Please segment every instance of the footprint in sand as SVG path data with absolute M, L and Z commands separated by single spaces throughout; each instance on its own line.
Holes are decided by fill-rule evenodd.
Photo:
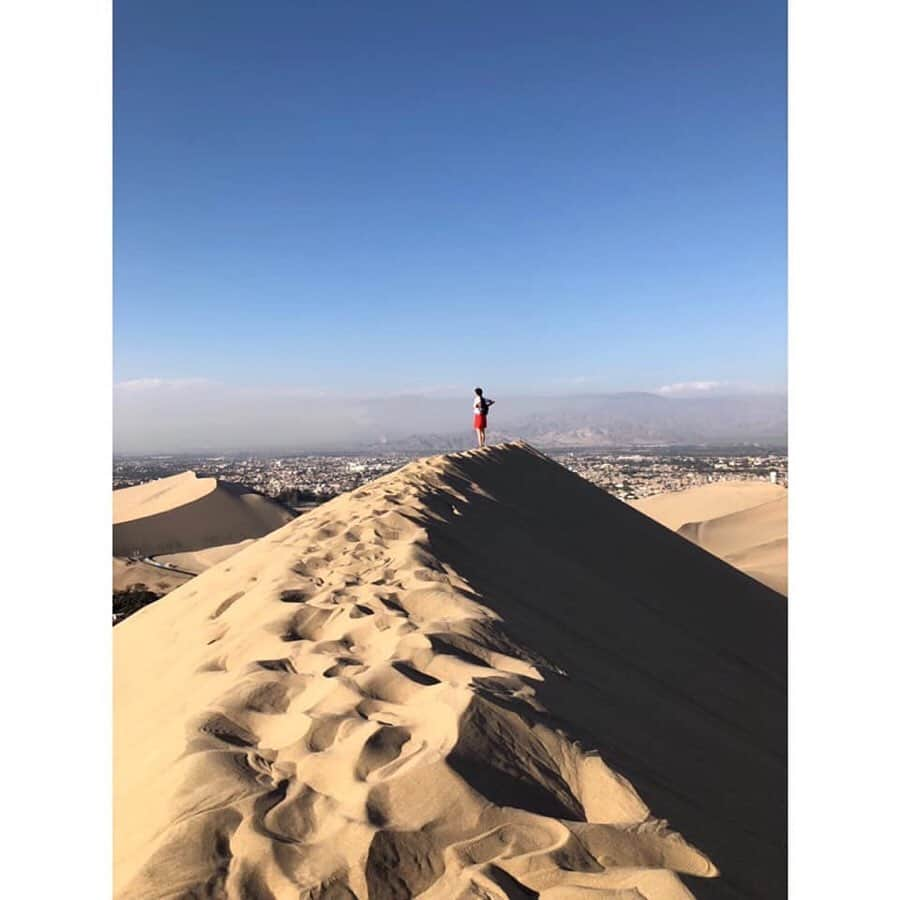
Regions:
M 302 608 L 289 619 L 276 627 L 280 632 L 281 640 L 285 642 L 294 642 L 304 640 L 318 640 L 323 630 L 336 613 L 333 609 L 325 609 L 315 606 L 307 605 Z
M 371 773 L 395 760 L 400 754 L 403 746 L 410 738 L 410 731 L 402 726 L 381 726 L 366 741 L 358 758 L 354 773 L 359 780 L 365 781 Z
M 198 674 L 209 672 L 223 672 L 227 671 L 226 658 L 225 656 L 212 659 L 200 665 L 194 672 Z
M 336 740 L 339 731 L 348 721 L 344 716 L 340 715 L 326 716 L 314 719 L 305 737 L 306 744 L 310 751 L 314 753 L 322 752 L 330 748 Z
M 335 659 L 344 658 L 349 658 L 354 650 L 354 644 L 352 640 L 345 637 L 340 639 L 320 641 L 314 644 L 312 648 L 313 653 L 334 657 Z
M 194 724 L 192 729 L 202 738 L 208 737 L 235 747 L 247 748 L 256 746 L 258 742 L 257 736 L 250 730 L 238 724 L 223 714 L 217 713 L 202 718 Z M 189 744 L 196 742 L 196 736 Z
M 394 669 L 399 672 L 407 678 L 423 686 L 430 686 L 441 683 L 439 679 L 420 671 L 410 664 L 403 661 L 396 661 L 391 664 Z
M 262 824 L 267 831 L 281 841 L 293 843 L 298 843 L 315 832 L 320 822 L 330 814 L 338 804 L 334 799 L 318 792 L 305 784 L 285 781 L 283 788 L 273 794 L 274 802 L 262 816 Z M 335 900 L 339 900 L 340 894 L 334 893 Z
M 244 596 L 244 591 L 239 591 L 229 597 L 221 603 L 209 617 L 212 621 L 220 616 L 232 606 L 239 599 Z
M 437 679 L 425 673 L 404 661 L 399 661 L 389 664 L 381 664 L 355 680 L 368 699 L 396 705 L 404 705 L 423 691 L 439 683 Z
M 343 674 L 347 669 L 354 668 L 360 671 L 365 671 L 366 667 L 360 660 L 350 657 L 339 657 L 334 664 L 323 672 L 323 676 L 327 678 L 335 677 Z
M 251 670 L 260 669 L 268 671 L 275 671 L 293 674 L 297 674 L 296 669 L 292 661 L 288 658 L 277 658 L 279 659 L 258 660 L 250 665 Z
M 207 642 L 207 646 L 214 644 L 223 638 L 228 631 L 228 626 L 223 623 L 219 623 L 209 628 Z
M 409 613 L 399 601 L 396 594 L 386 596 L 380 596 L 376 598 L 389 610 L 404 617 L 408 617 Z
M 278 715 L 286 712 L 292 699 L 304 690 L 302 685 L 289 685 L 281 681 L 268 681 L 251 688 L 242 698 L 242 702 L 245 708 L 251 712 L 269 715 Z

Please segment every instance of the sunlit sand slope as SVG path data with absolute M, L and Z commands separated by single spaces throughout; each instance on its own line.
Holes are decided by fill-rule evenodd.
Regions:
M 732 480 L 716 482 L 682 490 L 653 495 L 632 502 L 633 506 L 656 521 L 676 531 L 687 523 L 716 518 L 786 497 L 787 489 L 764 480 L 748 481 Z
M 120 898 L 391 898 L 614 897 L 619 898 L 782 897 L 785 891 L 785 606 L 781 597 L 532 450 L 519 443 L 419 461 L 345 495 L 260 539 L 115 628 L 115 877 Z
M 198 574 L 232 556 L 253 543 L 253 539 L 249 539 L 236 543 L 197 551 L 156 556 L 157 561 L 163 563 Z
M 787 595 L 787 559 L 788 509 L 787 496 L 769 502 L 706 521 L 688 523 L 679 528 L 678 533 L 783 594 Z
M 144 556 L 178 553 L 237 543 L 246 539 L 260 537 L 293 519 L 293 512 L 275 502 L 240 486 L 210 478 L 199 478 L 192 472 L 185 473 L 113 492 L 114 519 L 113 532 L 113 555 L 123 557 L 139 551 Z
M 160 594 L 165 594 L 189 580 L 193 574 L 198 574 L 228 558 L 253 543 L 253 539 L 248 539 L 242 542 L 190 552 L 161 555 L 156 556 L 154 562 L 175 567 L 175 569 L 166 569 L 143 562 L 113 557 L 113 591 L 122 591 L 131 586 L 142 585 L 147 589 Z
M 190 576 L 176 572 L 169 572 L 141 562 L 129 562 L 123 559 L 113 557 L 113 591 L 125 591 L 130 587 L 141 586 L 156 593 L 165 594 L 190 580 Z
M 124 488 L 113 491 L 113 523 L 118 524 L 163 513 L 196 501 L 216 490 L 217 480 L 211 477 L 199 477 L 191 470 L 175 475 Z
M 633 502 L 632 506 L 782 594 L 787 595 L 788 535 L 788 510 L 787 489 L 762 481 L 724 481 L 686 490 L 656 495 Z

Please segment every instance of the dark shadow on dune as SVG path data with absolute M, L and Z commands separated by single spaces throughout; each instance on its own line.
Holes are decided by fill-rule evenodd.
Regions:
M 233 857 L 230 840 L 241 820 L 240 814 L 229 808 L 200 813 L 173 827 L 170 833 L 141 869 L 133 885 L 125 890 L 122 896 L 128 900 L 152 900 L 159 895 L 152 886 L 165 882 L 169 896 L 188 897 L 223 897 Z
M 459 736 L 456 744 L 447 758 L 447 764 L 486 799 L 497 806 L 518 808 L 543 816 L 567 820 L 585 820 L 583 807 L 560 776 L 557 768 L 540 741 L 528 741 L 527 735 L 522 735 L 517 715 L 509 715 L 510 710 L 483 696 L 475 696 L 459 722 Z
M 488 865 L 485 870 L 485 874 L 489 876 L 494 882 L 502 888 L 508 900 L 532 900 L 539 897 L 539 893 L 528 888 L 512 876 L 496 865 Z
M 427 524 L 434 555 L 454 569 L 503 618 L 509 636 L 549 660 L 566 675 L 545 669 L 543 681 L 533 683 L 539 704 L 552 712 L 552 721 L 628 778 L 651 809 L 710 857 L 722 873 L 718 879 L 689 879 L 690 888 L 699 898 L 786 897 L 786 599 L 527 447 L 513 446 L 500 452 L 453 458 L 458 473 L 445 479 L 469 501 L 457 505 L 461 516 L 446 524 Z M 477 771 L 478 754 L 455 751 L 449 759 L 474 785 L 511 800 L 516 786 L 491 770 Z M 531 706 L 491 691 L 490 703 L 535 717 Z M 572 817 L 559 796 L 550 815 Z M 490 496 L 473 491 L 474 481 Z M 443 647 L 443 652 L 460 652 L 461 647 Z
M 430 686 L 440 683 L 440 680 L 420 671 L 411 665 L 401 661 L 396 661 L 391 664 L 394 669 L 411 680 L 423 686 Z
M 429 633 L 428 638 L 432 648 L 436 653 L 450 655 L 470 665 L 485 667 L 489 668 L 489 664 L 481 657 L 472 652 L 465 639 L 452 634 Z
M 416 832 L 401 832 L 382 830 L 374 835 L 367 857 L 365 875 L 370 900 L 406 900 L 423 892 L 443 874 L 444 864 L 440 848 L 435 846 L 433 839 L 429 835 Z

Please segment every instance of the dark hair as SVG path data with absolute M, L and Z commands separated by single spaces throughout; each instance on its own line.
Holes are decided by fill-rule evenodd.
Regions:
M 476 394 L 480 396 L 483 393 L 482 388 L 478 387 L 477 386 L 474 390 Z

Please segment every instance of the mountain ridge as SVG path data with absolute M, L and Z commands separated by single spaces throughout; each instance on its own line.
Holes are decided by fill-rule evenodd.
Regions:
M 763 443 L 785 445 L 787 438 L 787 418 L 786 397 L 778 394 L 740 395 L 688 398 L 671 398 L 644 392 L 609 393 L 552 397 L 510 398 L 495 407 L 489 420 L 490 435 L 497 441 L 525 440 L 539 448 L 640 446 Z M 470 446 L 470 432 L 460 429 L 450 432 L 432 431 L 373 442 L 367 445 L 373 447 L 389 445 L 398 449 L 454 449 Z M 393 414 L 386 410 L 386 419 Z
M 218 452 L 223 450 L 310 451 L 388 447 L 442 451 L 471 446 L 471 400 L 468 394 L 431 396 L 412 394 L 389 397 L 323 397 L 311 404 L 307 398 L 285 395 L 250 404 L 246 397 L 222 398 L 213 393 L 194 398 L 177 393 L 168 399 L 165 427 L 156 428 L 157 407 L 135 409 L 121 417 L 116 445 L 118 453 Z M 728 396 L 666 397 L 646 392 L 564 395 L 491 394 L 497 401 L 488 420 L 492 439 L 521 439 L 547 447 L 578 443 L 591 445 L 749 443 L 785 444 L 787 436 L 787 405 L 785 394 L 736 394 Z M 266 447 L 248 447 L 246 435 L 267 434 Z M 243 423 L 239 435 L 228 432 L 222 420 Z M 139 446 L 123 437 L 129 428 L 142 436 Z

